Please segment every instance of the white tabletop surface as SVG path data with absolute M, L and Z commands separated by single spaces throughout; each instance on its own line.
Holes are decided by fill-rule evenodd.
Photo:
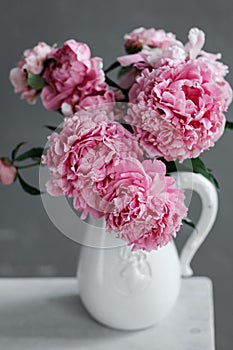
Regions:
M 78 294 L 78 286 L 76 278 L 0 279 L 0 350 L 112 350 L 171 350 L 214 350 L 214 328 L 212 282 L 207 278 L 201 276 L 182 280 L 182 286 L 180 296 L 176 305 L 171 313 L 161 324 L 146 330 L 134 332 L 112 330 L 99 324 L 90 317 L 82 306 Z

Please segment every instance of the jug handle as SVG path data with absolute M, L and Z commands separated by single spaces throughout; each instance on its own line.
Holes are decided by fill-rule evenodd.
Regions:
M 192 190 L 196 192 L 200 197 L 202 204 L 202 209 L 200 217 L 196 225 L 196 227 L 191 234 L 191 235 L 187 240 L 182 250 L 180 255 L 180 259 L 181 273 L 182 277 L 189 277 L 193 275 L 193 271 L 190 265 L 193 258 L 199 248 L 206 238 L 214 224 L 217 215 L 218 207 L 218 196 L 217 191 L 214 185 L 206 178 L 200 174 L 189 172 L 180 172 L 172 174 L 172 175 L 176 180 L 178 188 L 186 190 Z

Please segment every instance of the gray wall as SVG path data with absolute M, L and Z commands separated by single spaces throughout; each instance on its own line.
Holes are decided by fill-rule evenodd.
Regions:
M 207 40 L 205 48 L 208 52 L 223 52 L 223 60 L 233 72 L 233 47 L 232 43 L 233 21 L 233 4 L 231 0 L 192 0 L 164 1 L 148 0 L 140 1 L 136 0 L 124 1 L 115 0 L 81 1 L 68 0 L 64 1 L 37 1 L 27 0 L 15 1 L 1 1 L 0 10 L 1 62 L 0 68 L 1 104 L 1 119 L 0 156 L 7 155 L 16 144 L 23 140 L 28 141 L 28 146 L 43 145 L 48 133 L 42 126 L 58 121 L 56 113 L 46 111 L 39 102 L 36 106 L 32 107 L 15 95 L 8 81 L 8 73 L 11 67 L 15 65 L 23 49 L 34 46 L 38 41 L 43 40 L 49 43 L 61 43 L 69 37 L 86 42 L 91 46 L 93 55 L 104 56 L 106 66 L 112 62 L 116 56 L 123 53 L 122 40 L 123 34 L 141 25 L 148 27 L 152 26 L 176 33 L 178 38 L 185 41 L 189 27 L 198 26 L 206 32 Z M 15 183 L 12 187 L 0 187 L 0 276 L 30 276 L 75 275 L 78 252 L 78 245 L 69 240 L 58 231 L 49 220 L 43 208 L 40 198 L 33 198 L 23 192 Z M 215 306 L 218 349 L 229 349 L 233 342 L 232 321 L 233 311 L 232 294 L 233 290 L 232 217 L 233 197 L 232 174 L 233 167 L 232 163 L 233 135 L 229 132 L 218 143 L 214 149 L 206 153 L 205 157 L 208 167 L 212 168 L 221 185 L 220 200 L 220 207 L 217 221 L 211 234 L 194 259 L 193 266 L 197 275 L 210 276 L 214 282 L 215 294 Z M 38 172 L 30 171 L 25 176 L 33 183 L 38 182 Z M 196 218 L 197 201 L 195 199 L 191 215 Z M 233 85 L 233 73 L 228 74 L 228 81 Z M 228 118 L 232 118 L 232 108 L 229 109 Z M 187 230 L 182 230 L 181 235 L 188 236 Z

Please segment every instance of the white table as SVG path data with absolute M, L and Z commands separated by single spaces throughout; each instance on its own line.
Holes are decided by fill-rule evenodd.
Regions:
M 75 278 L 0 279 L 0 350 L 100 350 L 122 350 L 126 349 L 135 350 L 214 350 L 214 328 L 212 282 L 207 278 L 201 276 L 182 280 L 182 286 L 180 296 L 176 305 L 171 314 L 159 325 L 146 330 L 134 332 L 116 331 L 105 327 L 97 323 L 87 314 L 80 301 L 77 290 L 77 282 Z

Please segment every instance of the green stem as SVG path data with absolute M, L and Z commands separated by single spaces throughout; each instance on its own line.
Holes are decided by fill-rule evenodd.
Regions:
M 105 78 L 106 83 L 110 86 L 113 87 L 114 87 L 122 91 L 123 93 L 124 89 L 122 88 L 116 83 L 106 75 Z
M 35 163 L 34 163 L 22 166 L 16 166 L 17 169 L 25 169 L 40 165 L 40 164 L 41 163 L 37 162 Z
M 112 70 L 114 70 L 114 69 L 119 67 L 120 65 L 120 63 L 116 61 L 117 62 L 115 62 L 112 64 L 104 71 L 105 73 L 106 74 Z

